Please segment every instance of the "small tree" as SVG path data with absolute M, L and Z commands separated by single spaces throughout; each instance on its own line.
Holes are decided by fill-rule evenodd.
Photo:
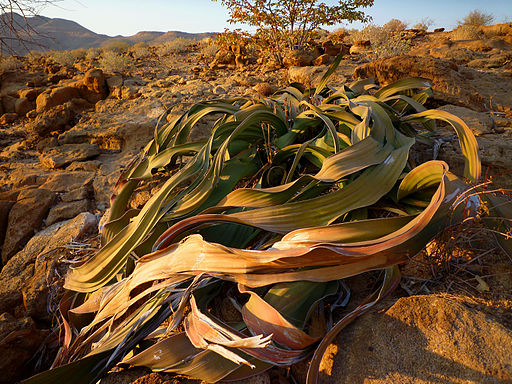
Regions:
M 345 21 L 351 22 L 356 21 L 368 22 L 371 18 L 358 8 L 373 6 L 374 0 L 341 0 L 335 5 L 330 5 L 314 0 L 220 0 L 222 4 L 229 9 L 229 22 L 246 24 L 257 27 L 257 34 L 265 39 L 274 56 L 281 62 L 283 49 L 303 48 L 311 38 L 313 32 L 321 26 L 329 26 Z
M 491 24 L 495 19 L 493 15 L 491 14 L 487 14 L 479 10 L 474 10 L 468 14 L 462 21 L 458 21 L 458 25 L 463 25 L 482 26 Z

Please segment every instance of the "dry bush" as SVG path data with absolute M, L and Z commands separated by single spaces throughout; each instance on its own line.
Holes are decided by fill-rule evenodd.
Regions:
M 20 67 L 21 65 L 20 61 L 15 57 L 13 56 L 10 56 L 6 57 L 0 57 L 0 71 L 4 72 L 7 71 L 11 71 L 16 69 Z
M 80 49 L 75 49 L 70 51 L 73 56 L 77 59 L 82 60 L 86 57 L 87 51 L 87 50 L 83 48 L 78 48 Z
M 121 72 L 129 69 L 133 62 L 131 58 L 126 56 L 122 56 L 116 52 L 111 50 L 103 52 L 99 61 L 100 66 L 104 71 L 109 72 Z
M 71 66 L 75 63 L 76 59 L 76 56 L 70 51 L 52 51 L 48 52 L 48 57 L 57 63 L 63 66 Z
M 481 26 L 489 25 L 494 22 L 495 18 L 492 14 L 487 14 L 482 11 L 478 10 L 474 10 L 467 15 L 466 15 L 462 21 L 458 21 L 458 25 Z
M 450 36 L 452 40 L 476 40 L 480 39 L 484 36 L 478 26 L 472 25 L 461 25 L 451 32 Z
M 207 58 L 214 58 L 219 49 L 219 45 L 214 41 L 210 39 L 205 39 L 200 42 L 200 54 Z
M 419 23 L 416 24 L 411 28 L 416 29 L 426 31 L 434 24 L 434 22 L 431 18 L 425 17 L 427 18 L 423 18 Z
M 97 59 L 100 55 L 102 51 L 102 49 L 95 47 L 91 47 L 93 48 L 89 48 L 86 52 L 85 58 L 88 60 L 92 60 Z
M 115 40 L 110 40 L 106 42 L 106 43 L 102 45 L 104 51 L 113 51 L 119 53 L 124 52 L 130 48 L 131 44 L 124 40 L 113 39 Z
M 133 45 L 132 50 L 136 58 L 146 58 L 150 56 L 151 54 L 148 43 L 144 42 L 140 42 Z
M 25 55 L 26 59 L 31 63 L 36 63 L 43 55 L 43 53 L 39 51 L 35 50 L 31 50 L 30 52 Z
M 174 53 L 181 53 L 186 51 L 189 46 L 195 43 L 194 40 L 181 37 L 176 38 L 176 39 L 163 43 L 160 48 L 160 52 L 162 55 L 166 55 Z
M 352 43 L 362 40 L 370 40 L 372 48 L 371 59 L 376 59 L 404 55 L 410 51 L 411 47 L 410 41 L 401 37 L 400 34 L 389 32 L 382 27 L 374 25 L 369 25 L 359 31 L 351 32 L 350 39 Z
M 408 24 L 407 22 L 402 21 L 398 19 L 393 19 L 383 25 L 383 29 L 387 32 L 391 32 L 391 33 L 395 32 L 399 32 L 404 30 L 407 28 Z

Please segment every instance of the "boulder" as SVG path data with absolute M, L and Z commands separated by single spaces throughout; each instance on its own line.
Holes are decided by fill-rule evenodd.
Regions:
M 474 303 L 462 297 L 435 295 L 401 298 L 388 309 L 383 311 L 381 307 L 363 316 L 351 324 L 340 333 L 335 344 L 331 345 L 322 362 L 319 382 L 323 384 L 336 382 L 341 384 L 370 382 L 375 384 L 420 383 L 507 383 L 512 381 L 512 355 L 510 351 L 512 343 L 512 331 L 503 325 L 500 318 L 491 316 L 474 308 Z
M 291 50 L 283 59 L 283 65 L 287 68 L 294 67 L 292 66 L 298 67 L 311 66 L 314 57 L 307 52 L 300 50 Z
M 359 54 L 368 52 L 371 48 L 371 44 L 370 40 L 361 40 L 354 42 L 349 51 L 350 55 L 359 55 Z
M 94 104 L 100 100 L 105 99 L 108 95 L 108 89 L 104 74 L 101 69 L 91 69 L 85 73 L 85 76 L 80 80 L 74 83 L 73 87 L 77 88 L 81 97 L 89 102 Z
M 19 194 L 16 202 L 12 207 L 9 214 L 8 222 L 4 244 L 2 250 L 2 262 L 4 266 L 14 254 L 19 251 L 39 228 L 42 224 L 55 198 L 55 194 L 47 189 L 32 189 L 22 190 Z
M 86 199 L 60 203 L 52 207 L 49 212 L 46 220 L 46 224 L 49 225 L 72 218 L 83 212 L 89 211 L 90 206 L 90 202 Z
M 316 66 L 320 66 L 329 64 L 332 60 L 332 57 L 328 54 L 324 54 L 318 57 L 313 61 L 313 65 Z
M 39 136 L 43 137 L 55 131 L 61 131 L 70 123 L 74 116 L 74 113 L 70 103 L 65 103 L 67 104 L 57 106 L 36 116 L 34 120 L 27 124 L 27 129 Z
M 30 111 L 34 109 L 34 104 L 30 102 L 28 98 L 24 97 L 18 99 L 15 104 L 15 110 L 16 114 L 22 117 L 24 116 Z
M 80 96 L 78 89 L 74 87 L 68 86 L 65 86 L 57 88 L 49 89 L 40 94 L 36 99 L 36 109 L 38 113 L 44 112 L 70 101 L 75 98 L 79 98 Z
M 89 185 L 95 177 L 95 172 L 67 171 L 61 171 L 57 173 L 52 173 L 41 187 L 47 189 L 51 191 L 60 193 L 67 192 Z
M 43 92 L 43 88 L 25 88 L 18 91 L 19 98 L 26 98 L 30 101 L 35 101 L 38 95 Z
M 51 149 L 40 155 L 39 159 L 43 167 L 50 169 L 62 168 L 70 164 L 75 161 L 81 161 L 89 159 L 99 155 L 100 151 L 96 144 L 80 143 L 82 144 L 65 144 Z

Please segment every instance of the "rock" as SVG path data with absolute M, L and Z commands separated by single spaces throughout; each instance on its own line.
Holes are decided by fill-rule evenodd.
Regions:
M 295 67 L 300 67 L 309 66 L 312 64 L 313 58 L 310 54 L 301 50 L 293 50 L 288 53 L 283 59 L 283 64 L 286 68 Z
M 292 67 L 288 69 L 288 77 L 290 82 L 297 82 L 306 86 L 307 87 L 315 87 L 321 79 L 326 71 L 328 66 L 309 66 L 307 67 Z M 342 74 L 336 73 L 331 79 L 331 84 L 340 83 L 344 83 L 346 79 Z
M 38 330 L 34 321 L 29 317 L 25 317 L 18 319 L 14 318 L 6 313 L 0 314 L 0 353 L 2 357 L 0 364 L 0 368 L 3 373 L 0 379 L 0 384 L 8 384 L 13 383 L 30 376 L 32 371 L 28 366 L 28 362 L 34 355 L 40 346 L 44 338 L 49 332 Z
M 433 32 L 436 33 L 440 33 L 445 31 L 445 28 L 435 28 Z
M 342 46 L 343 45 L 339 44 L 334 45 L 332 41 L 328 40 L 322 43 L 323 52 L 329 56 L 333 56 L 334 57 L 338 56 L 340 54 L 342 50 Z
M 118 88 L 122 87 L 123 83 L 123 76 L 121 75 L 114 75 L 106 78 L 106 82 L 109 89 L 112 88 Z
M 72 99 L 80 97 L 79 91 L 76 88 L 68 86 L 65 86 L 56 88 L 49 89 L 40 94 L 36 99 L 36 109 L 38 113 L 44 112 L 49 110 L 57 106 L 65 103 L 72 100 Z
M 83 144 L 65 144 L 51 149 L 39 156 L 39 159 L 43 167 L 50 169 L 62 168 L 70 164 L 75 161 L 83 161 L 99 155 L 100 151 L 96 144 L 81 143 Z
M 328 54 L 324 54 L 318 57 L 313 61 L 313 65 L 318 66 L 325 65 L 329 64 L 332 60 L 332 57 Z
M 92 69 L 85 73 L 84 79 L 80 80 L 73 84 L 74 87 L 77 88 L 81 97 L 89 102 L 94 104 L 100 100 L 105 99 L 108 95 L 108 89 L 104 74 L 101 69 Z
M 221 86 L 217 86 L 213 88 L 213 93 L 216 95 L 226 95 L 226 90 Z
M 324 358 L 321 366 L 320 383 L 361 383 L 369 381 L 376 384 L 427 383 L 503 383 L 512 381 L 512 356 L 510 350 L 512 343 L 512 331 L 501 324 L 498 319 L 468 307 L 471 303 L 455 297 L 435 295 L 400 298 L 387 312 L 374 310 L 360 318 L 343 330 Z
M 17 98 L 7 95 L 2 97 L 2 102 L 3 112 L 8 113 L 14 113 L 15 111 L 15 105 Z
M 40 189 L 32 189 L 22 190 L 19 194 L 16 202 L 10 210 L 4 245 L 2 249 L 2 262 L 4 266 L 12 256 L 21 249 L 34 233 L 41 225 L 54 201 L 55 194 L 49 190 L 38 188 Z
M 14 204 L 14 201 L 0 200 L 0 250 L 2 246 L 4 241 L 8 223 L 8 217 L 11 209 Z
M 97 216 L 87 212 L 79 215 L 75 218 L 64 222 L 57 223 L 44 229 L 31 238 L 25 247 L 8 261 L 0 273 L 0 312 L 13 312 L 17 306 L 23 304 L 23 294 L 26 298 L 36 296 L 35 292 L 31 292 L 31 287 L 34 288 L 34 282 L 29 280 L 36 274 L 41 277 L 52 271 L 50 266 L 55 267 L 59 255 L 53 252 L 73 241 L 79 241 L 90 235 L 95 234 L 97 230 Z M 49 315 L 43 315 L 38 309 L 31 310 L 32 306 L 39 308 L 39 304 L 25 299 L 26 310 L 33 314 L 39 313 L 39 318 L 44 318 Z M 44 298 L 42 305 L 46 308 L 48 298 Z M 43 283 L 39 288 L 44 289 Z M 40 271 L 44 268 L 44 273 Z
M 92 184 L 87 184 L 85 185 L 70 191 L 63 193 L 60 197 L 63 202 L 69 202 L 82 200 L 87 199 L 89 199 L 93 194 Z
M 55 192 L 68 192 L 82 187 L 91 183 L 95 176 L 95 173 L 91 172 L 78 172 L 60 171 L 62 172 L 50 174 L 51 175 L 41 187 Z
M 74 201 L 60 203 L 52 207 L 49 212 L 46 220 L 46 224 L 49 225 L 72 218 L 83 212 L 89 211 L 90 207 L 89 201 L 86 199 Z
M 0 125 L 7 125 L 12 123 L 17 120 L 18 116 L 16 113 L 4 113 L 0 118 Z
M 18 99 L 15 104 L 15 110 L 16 114 L 22 117 L 24 116 L 30 111 L 34 109 L 34 105 L 30 102 L 28 98 L 24 97 Z
M 48 111 L 37 115 L 34 120 L 27 125 L 28 130 L 42 137 L 46 136 L 52 132 L 63 130 L 70 122 L 74 118 L 74 113 L 69 102 L 65 104 L 57 106 Z
M 354 78 L 363 78 L 374 77 L 382 86 L 406 77 L 423 77 L 431 80 L 434 93 L 433 98 L 445 103 L 463 106 L 479 111 L 490 109 L 492 99 L 492 109 L 500 111 L 511 111 L 512 105 L 512 95 L 509 91 L 512 87 L 512 80 L 499 74 L 482 72 L 469 68 L 459 67 L 451 61 L 429 57 L 407 56 L 400 56 L 381 59 L 357 67 L 354 72 Z
M 259 83 L 254 86 L 254 90 L 260 95 L 266 97 L 266 96 L 270 96 L 274 91 L 272 86 L 269 83 L 265 82 L 261 82 L 263 83 Z
M 216 53 L 214 61 L 212 64 L 214 63 L 216 64 L 231 65 L 235 64 L 235 55 L 232 51 L 225 49 L 221 49 Z
M 350 55 L 359 55 L 359 54 L 368 52 L 371 48 L 371 44 L 370 40 L 360 40 L 356 42 L 351 46 L 350 51 L 349 50 Z
M 19 98 L 26 98 L 30 101 L 35 101 L 38 95 L 43 92 L 43 88 L 30 88 L 26 89 L 23 89 L 18 91 Z
M 437 109 L 448 112 L 453 114 L 461 118 L 469 127 L 473 133 L 477 136 L 488 133 L 492 133 L 495 124 L 494 121 L 488 114 L 474 111 L 468 108 L 451 105 L 445 105 Z

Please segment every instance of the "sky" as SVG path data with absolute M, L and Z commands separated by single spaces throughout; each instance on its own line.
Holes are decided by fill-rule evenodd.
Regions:
M 219 32 L 230 26 L 226 21 L 228 17 L 227 11 L 219 2 L 208 0 L 61 0 L 52 5 L 48 6 L 41 11 L 42 15 L 53 18 L 62 18 L 72 20 L 95 32 L 112 36 L 118 35 L 129 36 L 141 31 Z M 432 0 L 375 0 L 373 8 L 366 8 L 366 13 L 372 16 L 375 24 L 381 25 L 394 18 L 408 22 L 411 26 L 428 17 L 434 21 L 432 28 L 443 27 L 450 29 L 456 27 L 458 21 L 474 9 L 493 14 L 498 23 L 512 20 L 512 0 Z M 342 24 L 336 27 L 361 28 L 360 23 Z M 331 4 L 336 1 L 324 1 Z

